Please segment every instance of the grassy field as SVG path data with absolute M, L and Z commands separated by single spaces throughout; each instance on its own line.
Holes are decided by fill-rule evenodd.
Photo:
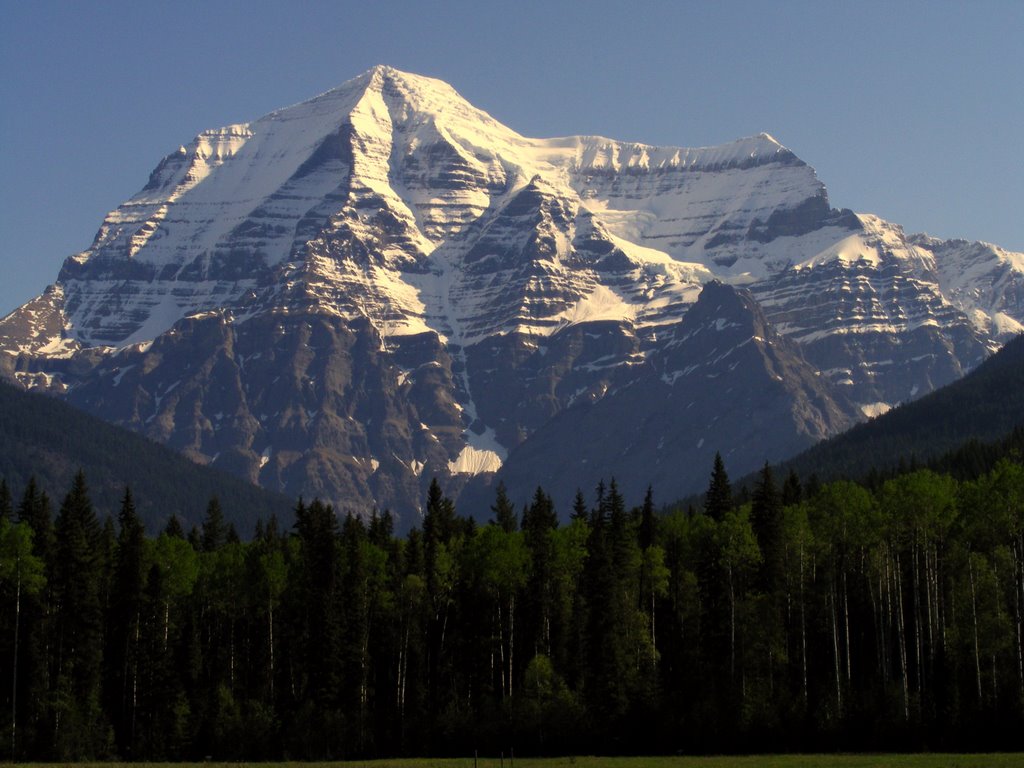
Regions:
M 506 756 L 503 762 L 500 758 L 482 757 L 476 762 L 476 768 L 586 768 L 1019 768 L 1024 767 L 1024 754 L 941 754 L 827 755 L 775 755 L 732 757 L 635 757 L 518 758 L 513 762 Z M 330 763 L 167 763 L 74 764 L 74 768 L 133 768 L 190 768 L 194 766 L 205 768 L 401 768 L 474 768 L 474 759 L 445 759 L 424 758 Z M 53 763 L 37 768 L 53 768 Z

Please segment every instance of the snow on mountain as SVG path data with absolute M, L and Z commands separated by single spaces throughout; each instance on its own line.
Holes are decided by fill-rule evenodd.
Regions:
M 987 244 L 912 236 L 876 217 L 833 209 L 815 171 L 767 133 L 705 148 L 658 147 L 591 136 L 536 139 L 522 136 L 469 104 L 447 83 L 381 66 L 307 101 L 251 121 L 204 132 L 160 161 L 144 189 L 106 217 L 91 247 L 67 259 L 54 285 L 0 322 L 0 375 L 66 395 L 90 410 L 272 487 L 366 507 L 375 501 L 408 510 L 432 473 L 448 477 L 454 492 L 471 475 L 492 473 L 530 441 L 537 456 L 557 449 L 557 415 L 604 400 L 620 381 L 672 357 L 680 320 L 712 279 L 750 287 L 770 325 L 792 342 L 834 392 L 838 410 L 859 419 L 960 377 L 1024 324 L 1024 257 Z M 686 363 L 658 373 L 665 387 L 680 384 Z M 824 431 L 845 422 L 833 413 Z

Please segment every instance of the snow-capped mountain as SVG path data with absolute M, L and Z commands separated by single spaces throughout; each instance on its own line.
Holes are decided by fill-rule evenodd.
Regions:
M 689 462 L 746 440 L 751 456 L 735 457 L 737 473 L 955 379 L 982 359 L 1024 323 L 1024 257 L 986 244 L 912 237 L 876 217 L 833 209 L 813 169 L 767 134 L 707 148 L 655 147 L 590 136 L 543 139 L 524 138 L 471 105 L 441 81 L 377 67 L 331 91 L 254 121 L 205 132 L 160 161 L 143 190 L 107 216 L 90 248 L 67 259 L 54 285 L 0 322 L 0 374 L 62 395 L 86 409 L 275 489 L 325 497 L 343 508 L 415 510 L 430 476 L 443 475 L 454 493 L 469 477 L 501 471 L 511 479 L 538 456 L 580 456 L 599 474 L 621 474 L 630 454 L 580 454 L 579 434 L 597 431 L 596 414 L 614 412 L 617 423 L 657 420 L 637 441 L 658 446 L 665 464 Z M 744 288 L 737 300 L 750 317 L 704 318 L 751 330 L 742 342 L 762 353 L 726 356 L 725 337 L 689 342 L 686 315 L 712 280 Z M 753 423 L 776 426 L 756 433 L 736 424 L 738 392 L 758 405 Z M 755 400 L 749 384 L 763 374 L 784 381 L 777 397 Z M 694 480 L 664 472 L 662 495 L 692 491 Z M 704 402 L 700 421 L 664 399 Z

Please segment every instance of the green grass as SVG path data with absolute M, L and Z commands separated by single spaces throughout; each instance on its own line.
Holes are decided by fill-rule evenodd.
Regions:
M 1024 765 L 1024 754 L 931 754 L 829 755 L 785 755 L 697 757 L 632 757 L 516 758 L 514 768 L 1019 768 Z M 334 763 L 168 763 L 72 764 L 77 768 L 130 768 L 135 765 L 141 768 L 248 768 L 391 768 L 474 768 L 473 758 L 416 758 Z M 477 768 L 513 768 L 512 763 L 507 756 L 503 762 L 497 757 L 481 757 L 476 764 Z M 52 763 L 38 768 L 54 768 Z

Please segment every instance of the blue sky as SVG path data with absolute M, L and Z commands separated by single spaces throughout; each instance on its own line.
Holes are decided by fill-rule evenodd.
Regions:
M 328 89 L 379 63 L 446 80 L 476 105 L 524 135 L 545 136 L 587 133 L 658 144 L 702 146 L 767 131 L 817 169 L 835 206 L 879 214 L 916 232 L 986 240 L 1024 252 L 1024 165 L 1020 150 L 1024 111 L 1024 2 L 828 2 L 531 2 L 231 2 L 64 2 L 0 0 L 0 300 L 0 316 L 38 293 L 55 278 L 63 258 L 88 246 L 105 213 L 141 188 L 160 158 L 205 128 L 246 121 Z

